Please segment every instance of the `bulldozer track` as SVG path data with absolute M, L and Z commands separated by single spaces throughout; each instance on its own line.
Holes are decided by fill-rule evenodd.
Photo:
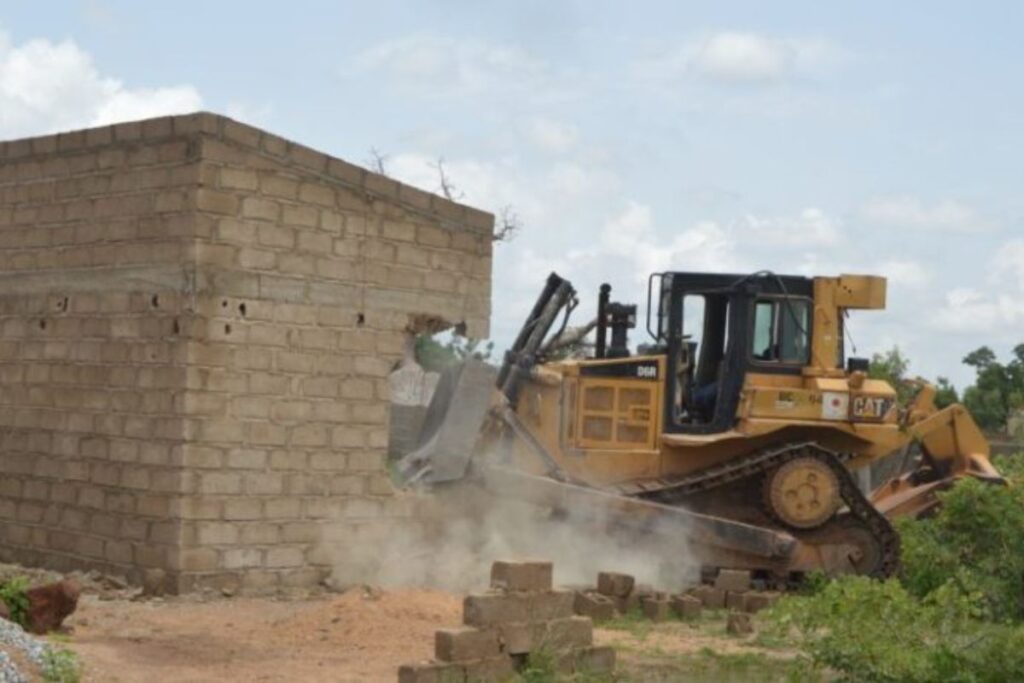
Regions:
M 671 505 L 682 505 L 691 495 L 718 488 L 727 484 L 763 474 L 795 458 L 808 457 L 821 461 L 835 473 L 839 482 L 840 495 L 849 512 L 838 515 L 823 526 L 806 532 L 792 529 L 786 530 L 798 538 L 811 538 L 852 519 L 871 534 L 879 549 L 880 559 L 867 575 L 882 578 L 894 575 L 899 568 L 900 540 L 889 520 L 876 509 L 860 490 L 844 463 L 851 456 L 826 449 L 813 441 L 759 451 L 745 458 L 707 469 L 695 474 L 678 478 L 665 478 L 635 483 L 619 489 L 622 494 Z

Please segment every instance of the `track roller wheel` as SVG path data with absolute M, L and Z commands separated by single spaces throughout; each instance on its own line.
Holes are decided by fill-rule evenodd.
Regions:
M 765 496 L 771 513 L 784 523 L 795 529 L 812 529 L 820 526 L 832 518 L 841 505 L 840 485 L 836 474 L 826 463 L 815 457 L 797 457 L 783 464 L 765 476 Z

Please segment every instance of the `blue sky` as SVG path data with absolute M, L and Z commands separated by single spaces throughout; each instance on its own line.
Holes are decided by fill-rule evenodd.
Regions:
M 854 314 L 852 330 L 862 356 L 898 344 L 911 356 L 914 372 L 970 380 L 961 356 L 984 342 L 1003 352 L 1024 339 L 1024 178 L 1023 4 L 1007 3 L 771 3 L 419 2 L 333 3 L 135 3 L 94 0 L 85 2 L 9 3 L 0 10 L 0 139 L 143 116 L 202 108 L 225 113 L 355 162 L 367 162 L 371 146 L 385 154 L 388 174 L 435 191 L 439 183 L 431 164 L 441 156 L 466 202 L 493 211 L 510 204 L 525 225 L 515 241 L 496 247 L 493 334 L 500 347 L 513 334 L 549 269 L 576 281 L 584 300 L 583 319 L 603 278 L 611 281 L 619 298 L 643 303 L 643 284 L 650 269 L 774 271 L 810 274 L 872 272 L 890 276 L 889 311 Z

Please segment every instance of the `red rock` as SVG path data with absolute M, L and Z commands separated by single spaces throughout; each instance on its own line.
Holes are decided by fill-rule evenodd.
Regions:
M 28 624 L 26 629 L 37 634 L 43 634 L 58 629 L 65 618 L 75 611 L 80 593 L 80 585 L 71 579 L 28 589 L 26 593 L 29 603 L 27 618 Z

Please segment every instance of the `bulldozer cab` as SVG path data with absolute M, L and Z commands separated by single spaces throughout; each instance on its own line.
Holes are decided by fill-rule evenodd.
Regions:
M 801 375 L 809 363 L 812 341 L 813 279 L 795 276 L 757 275 L 749 276 L 718 274 L 673 272 L 655 274 L 650 279 L 647 330 L 655 340 L 654 350 L 665 353 L 667 369 L 663 426 L 666 432 L 703 434 L 725 431 L 733 426 L 744 381 L 748 372 Z M 658 310 L 651 311 L 655 301 Z

